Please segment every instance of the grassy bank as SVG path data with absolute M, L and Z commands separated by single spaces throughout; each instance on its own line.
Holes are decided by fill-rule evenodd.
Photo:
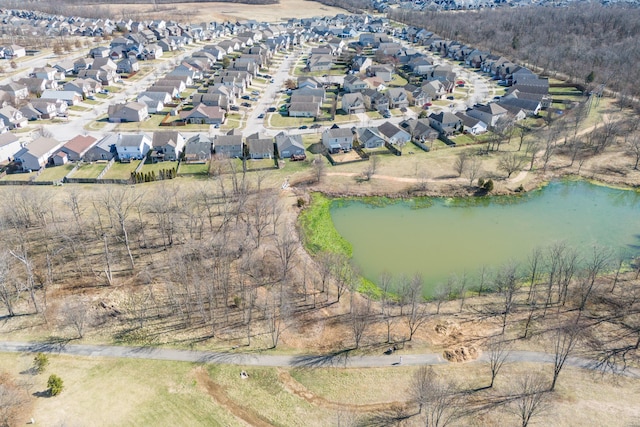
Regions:
M 352 256 L 352 245 L 342 237 L 335 228 L 331 218 L 330 211 L 332 200 L 319 193 L 314 193 L 309 207 L 302 212 L 299 219 L 301 227 L 303 242 L 308 252 L 314 254 L 324 251 Z

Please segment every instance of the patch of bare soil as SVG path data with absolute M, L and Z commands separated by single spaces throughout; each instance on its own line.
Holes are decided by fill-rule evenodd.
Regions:
M 448 349 L 443 352 L 443 357 L 450 362 L 454 362 L 458 363 L 463 362 L 467 362 L 476 359 L 479 355 L 479 351 L 475 347 L 471 346 L 470 347 L 462 346 L 454 349 Z
M 313 393 L 293 378 L 287 371 L 280 369 L 279 378 L 286 390 L 314 405 L 333 410 L 345 410 L 355 412 L 368 413 L 376 411 L 381 411 L 404 406 L 403 402 L 390 402 L 371 404 L 356 405 L 330 401 Z
M 223 387 L 212 380 L 206 370 L 199 366 L 195 371 L 195 377 L 198 384 L 202 386 L 213 399 L 236 417 L 245 422 L 250 426 L 271 427 L 272 425 L 263 419 L 257 414 L 237 404 L 227 396 Z

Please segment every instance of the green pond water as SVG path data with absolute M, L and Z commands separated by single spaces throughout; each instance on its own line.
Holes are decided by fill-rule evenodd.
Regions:
M 353 245 L 353 260 L 367 279 L 376 282 L 381 273 L 386 271 L 396 276 L 421 273 L 425 281 L 425 293 L 430 294 L 437 285 L 445 283 L 453 275 L 477 276 L 483 265 L 494 269 L 511 260 L 524 264 L 535 247 L 545 248 L 557 242 L 566 242 L 568 246 L 587 251 L 594 245 L 611 248 L 614 254 L 636 255 L 640 253 L 640 193 L 593 185 L 586 182 L 572 182 L 554 182 L 540 190 L 520 196 L 508 197 L 457 199 L 433 198 L 430 206 L 417 208 L 415 202 L 407 201 L 380 207 L 356 201 L 339 202 L 332 205 L 331 214 L 336 230 Z

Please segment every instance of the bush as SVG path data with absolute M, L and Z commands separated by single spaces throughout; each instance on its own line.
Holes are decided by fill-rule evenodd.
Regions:
M 494 186 L 492 179 L 488 179 L 485 183 L 484 181 L 483 187 L 487 192 L 491 192 L 493 190 Z
M 304 198 L 301 197 L 297 199 L 297 206 L 300 208 L 304 207 L 306 202 Z
M 64 387 L 63 385 L 63 381 L 61 378 L 54 374 L 52 374 L 48 379 L 47 383 L 48 391 L 51 396 L 55 396 L 59 395 L 62 391 Z
M 484 179 L 485 178 L 479 178 L 478 181 L 478 185 L 479 187 L 483 187 L 485 182 Z
M 37 353 L 35 357 L 34 358 L 33 364 L 33 368 L 37 374 L 40 374 L 44 372 L 49 363 L 49 360 L 47 355 L 43 353 Z

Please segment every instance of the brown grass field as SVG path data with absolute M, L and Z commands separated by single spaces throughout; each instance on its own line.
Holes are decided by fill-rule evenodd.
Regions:
M 205 21 L 215 21 L 219 22 L 231 20 L 254 19 L 261 21 L 274 22 L 283 21 L 289 18 L 307 18 L 317 16 L 331 16 L 341 13 L 345 13 L 344 9 L 324 5 L 313 1 L 303 0 L 280 0 L 279 4 L 263 5 L 253 5 L 219 2 L 188 3 L 172 4 L 163 4 L 156 7 L 150 4 L 132 4 L 100 5 L 108 8 L 113 16 L 136 19 L 171 19 L 180 21 L 197 23 Z

